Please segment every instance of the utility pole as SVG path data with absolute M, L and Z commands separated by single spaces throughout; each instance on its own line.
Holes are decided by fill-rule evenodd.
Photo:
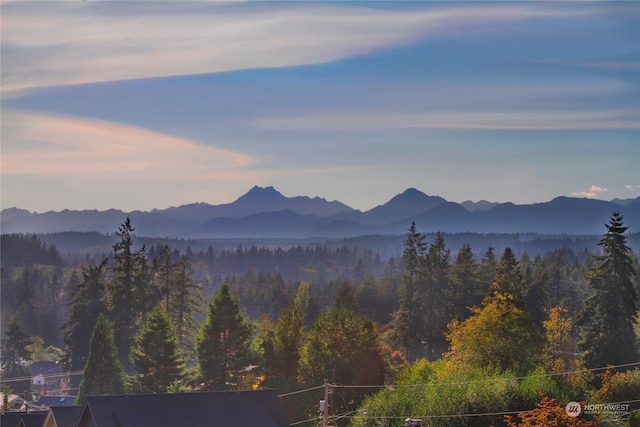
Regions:
M 324 379 L 324 404 L 322 410 L 323 408 L 323 418 L 322 427 L 327 427 L 328 423 L 328 413 L 329 415 L 328 409 L 329 403 L 328 405 L 329 399 L 329 390 L 330 384 L 326 381 L 328 380 Z

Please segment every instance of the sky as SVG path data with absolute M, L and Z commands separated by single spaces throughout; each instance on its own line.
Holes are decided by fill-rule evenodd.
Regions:
M 17 207 L 36 212 L 89 209 L 151 210 L 192 203 L 228 204 L 255 186 L 272 186 L 286 196 L 320 196 L 364 211 L 381 204 L 410 187 L 455 202 L 484 200 L 522 204 L 546 202 L 558 196 L 621 199 L 640 197 L 640 7 L 637 2 L 509 1 L 484 2 L 364 1 L 347 2 L 89 1 L 1 2 L 1 208 Z

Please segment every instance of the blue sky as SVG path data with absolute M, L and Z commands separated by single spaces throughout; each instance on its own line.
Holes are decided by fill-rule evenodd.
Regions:
M 636 2 L 358 2 L 6 2 L 2 2 L 2 208 L 16 206 L 34 211 L 85 209 L 148 210 L 196 202 L 229 203 L 256 185 L 273 186 L 287 196 L 307 195 L 339 200 L 357 209 L 368 210 L 410 187 L 457 202 L 482 199 L 522 204 L 548 201 L 560 195 L 606 199 L 640 197 L 640 8 Z

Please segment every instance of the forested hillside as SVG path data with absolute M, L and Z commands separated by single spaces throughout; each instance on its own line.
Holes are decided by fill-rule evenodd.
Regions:
M 61 360 L 72 381 L 66 392 L 73 394 L 129 392 L 160 392 L 271 387 L 278 389 L 292 422 L 315 419 L 325 379 L 331 386 L 330 414 L 338 424 L 401 426 L 407 417 L 421 418 L 424 425 L 500 425 L 506 418 L 537 407 L 544 413 L 570 402 L 639 404 L 640 384 L 637 313 L 639 285 L 637 247 L 638 233 L 628 234 L 622 216 L 613 213 L 601 236 L 497 235 L 424 233 L 411 223 L 405 236 L 380 236 L 318 241 L 254 241 L 249 247 L 234 241 L 161 240 L 138 237 L 129 217 L 109 236 L 93 233 L 40 235 L 2 234 L 2 305 L 4 386 L 18 385 L 9 377 L 24 378 L 24 361 Z M 88 374 L 99 357 L 114 357 L 121 369 L 104 376 Z M 595 423 L 599 417 L 587 416 L 580 421 Z M 99 334 L 106 339 L 93 342 L 92 335 Z M 540 391 L 557 402 L 542 399 Z

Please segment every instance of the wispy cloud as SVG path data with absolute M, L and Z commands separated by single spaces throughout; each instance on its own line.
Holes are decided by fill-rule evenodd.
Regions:
M 255 125 L 267 128 L 294 129 L 377 129 L 410 128 L 461 129 L 522 130 L 633 129 L 640 127 L 635 110 L 620 110 L 610 111 L 599 111 L 462 111 L 397 114 L 382 114 L 269 118 L 259 119 Z
M 606 188 L 595 185 L 590 185 L 592 186 L 588 189 L 590 190 L 576 192 L 572 192 L 571 194 L 576 197 L 595 198 L 599 193 L 603 193 L 608 191 L 608 189 Z
M 91 194 L 110 194 L 123 186 L 131 188 L 145 188 L 145 194 L 132 195 L 131 206 L 147 198 L 161 200 L 167 188 L 183 188 L 181 198 L 186 202 L 206 200 L 207 191 L 217 182 L 234 181 L 246 189 L 255 182 L 256 176 L 247 169 L 258 161 L 245 154 L 206 146 L 139 128 L 106 122 L 23 112 L 14 110 L 4 110 L 3 118 L 2 172 L 3 176 L 3 205 L 30 206 L 28 200 L 11 200 L 21 196 L 11 193 L 11 187 L 4 184 L 25 176 L 38 176 L 42 187 L 46 188 L 50 181 L 63 181 L 79 193 L 69 195 L 71 206 Z M 63 201 L 51 201 L 51 205 L 64 205 Z
M 254 68 L 279 67 L 326 62 L 377 49 L 409 42 L 419 35 L 446 33 L 448 27 L 452 25 L 457 33 L 473 26 L 468 24 L 486 24 L 540 17 L 564 16 L 591 12 L 578 8 L 561 8 L 521 3 L 479 7 L 454 5 L 391 10 L 329 4 L 288 4 L 266 3 L 246 5 L 232 5 L 209 2 L 98 2 L 68 3 L 25 2 L 4 4 L 2 20 L 3 74 L 2 81 L 3 92 L 34 87 L 206 73 Z

